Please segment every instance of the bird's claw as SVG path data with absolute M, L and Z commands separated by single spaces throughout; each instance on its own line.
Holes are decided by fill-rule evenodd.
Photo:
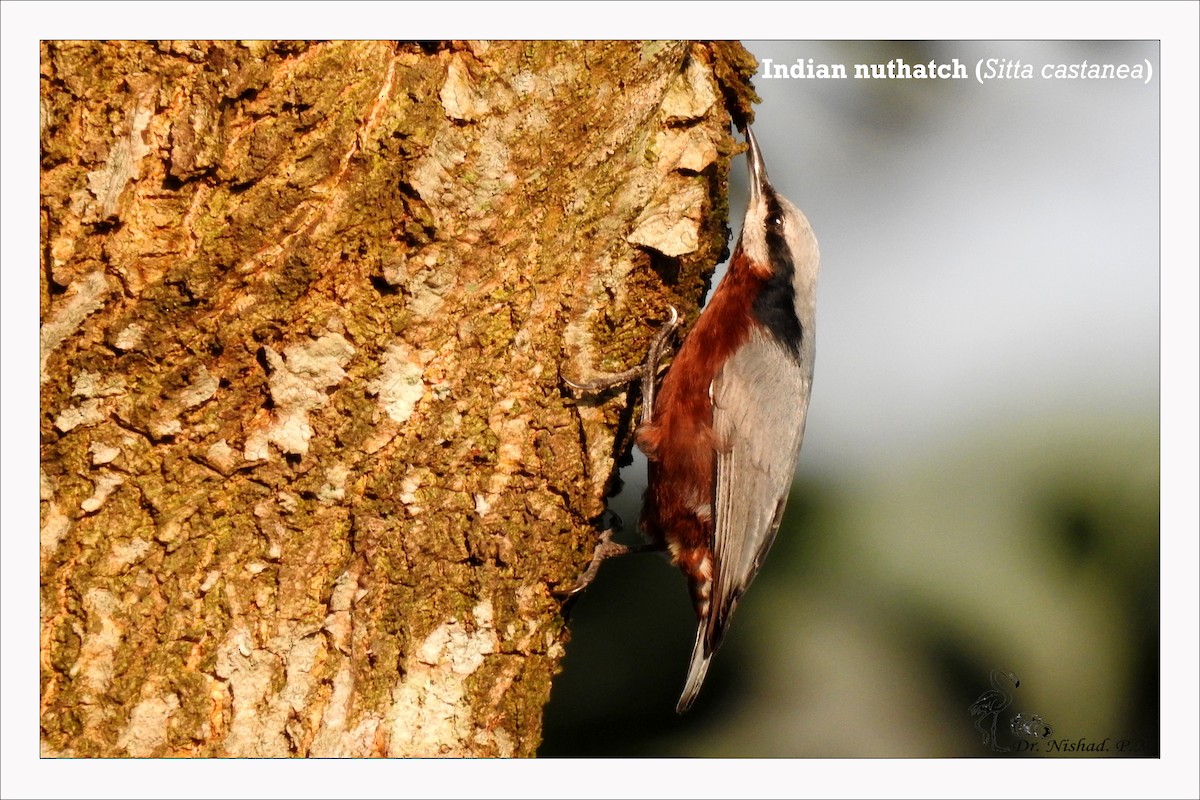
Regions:
M 657 374 L 658 364 L 661 359 L 666 342 L 679 324 L 680 314 L 674 306 L 668 306 L 669 318 L 661 327 L 651 343 L 645 362 L 637 367 L 614 373 L 597 373 L 589 380 L 573 380 L 564 376 L 563 383 L 574 390 L 590 393 L 597 393 L 619 386 L 627 385 L 641 378 L 644 382 L 649 378 L 652 382 Z
M 591 561 L 586 569 L 567 590 L 555 590 L 554 595 L 566 598 L 572 597 L 587 588 L 594 580 L 597 574 L 601 563 L 609 558 L 625 554 L 631 552 L 632 548 L 612 541 L 613 533 L 612 529 L 601 530 L 600 537 L 601 541 L 595 547 Z

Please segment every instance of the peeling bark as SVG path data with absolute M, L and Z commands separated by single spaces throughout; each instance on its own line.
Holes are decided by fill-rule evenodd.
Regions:
M 589 558 L 616 461 L 629 448 L 625 397 L 580 401 L 561 388 L 560 371 L 576 377 L 635 364 L 669 303 L 692 315 L 726 243 L 725 181 L 736 144 L 728 124 L 749 114 L 753 60 L 735 44 L 506 42 L 423 46 L 386 43 L 43 42 L 42 47 L 41 739 L 47 756 L 529 756 L 540 742 L 541 713 L 568 636 L 554 588 L 570 582 Z

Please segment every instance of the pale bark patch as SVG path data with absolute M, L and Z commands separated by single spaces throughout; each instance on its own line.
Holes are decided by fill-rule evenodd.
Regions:
M 95 482 L 93 494 L 88 498 L 82 501 L 81 506 L 82 510 L 89 513 L 99 510 L 115 490 L 124 483 L 124 477 L 117 473 L 110 471 L 102 471 Z
M 659 151 L 658 166 L 663 173 L 678 170 L 699 173 L 717 160 L 718 152 L 711 133 L 702 128 L 694 127 L 685 129 L 672 128 L 659 132 L 656 136 L 655 148 Z
M 118 139 L 110 151 L 103 167 L 88 174 L 87 180 L 89 189 L 95 196 L 99 204 L 98 215 L 102 220 L 115 215 L 121 194 L 130 182 L 140 177 L 140 163 L 150 149 L 143 139 L 143 134 L 154 115 L 148 94 L 137 98 L 133 108 L 127 114 L 128 133 Z
M 70 531 L 72 524 L 70 517 L 65 514 L 57 502 L 51 501 L 48 506 L 45 518 L 40 530 L 40 548 L 41 556 L 45 558 L 54 553 L 64 536 Z
M 110 463 L 120 456 L 121 452 L 121 448 L 99 441 L 95 441 L 89 447 L 89 451 L 92 456 L 92 466 L 98 466 Z
M 467 689 L 467 680 L 484 662 L 486 656 L 496 652 L 499 642 L 494 626 L 494 611 L 490 601 L 485 600 L 473 609 L 474 626 L 469 627 L 456 619 L 451 619 L 433 630 L 406 664 L 403 676 L 393 691 L 393 703 L 389 719 L 391 732 L 388 755 L 394 757 L 437 757 L 454 753 L 449 742 L 489 738 L 501 755 L 512 755 L 512 737 L 499 729 L 474 731 L 475 725 L 468 705 L 463 702 Z
M 44 383 L 48 379 L 47 364 L 51 355 L 81 324 L 90 315 L 101 308 L 109 292 L 109 286 L 102 271 L 97 270 L 71 283 L 63 300 L 56 304 L 40 331 L 40 382 Z
M 330 611 L 323 623 L 324 630 L 328 632 L 335 647 L 346 656 L 351 653 L 351 638 L 352 630 L 351 607 L 359 588 L 357 571 L 348 571 L 339 576 L 335 582 L 329 602 Z
M 225 753 L 235 757 L 277 757 L 287 755 L 287 749 L 282 738 L 282 730 L 268 730 L 261 712 L 265 701 L 272 689 L 272 679 L 278 667 L 276 659 L 267 652 L 254 649 L 252 635 L 244 626 L 238 625 L 230 629 L 216 652 L 215 674 L 227 683 L 232 703 L 232 717 L 225 742 Z
M 346 497 L 346 481 L 350 474 L 350 469 L 343 464 L 335 464 L 326 471 L 327 482 L 323 484 L 316 494 L 318 501 L 326 504 L 339 502 Z
M 309 412 L 326 404 L 328 400 L 327 389 L 341 382 L 347 376 L 343 368 L 355 351 L 354 347 L 339 333 L 330 333 L 310 342 L 288 346 L 282 355 L 269 347 L 264 348 L 271 373 L 268 385 L 275 408 L 274 413 L 255 420 L 256 428 L 247 439 L 244 456 L 249 461 L 266 459 L 269 455 L 268 444 L 274 444 L 287 454 L 306 455 L 313 433 L 308 417 Z
M 96 588 L 87 591 L 83 600 L 87 630 L 84 635 L 78 659 L 69 671 L 72 676 L 79 675 L 92 693 L 99 694 L 109 687 L 113 678 L 116 652 L 123 636 L 123 629 L 118 620 L 120 605 L 116 597 L 107 590 Z
M 676 257 L 694 252 L 699 245 L 699 229 L 701 224 L 706 191 L 702 180 L 673 173 L 666 178 L 650 203 L 645 207 L 635 223 L 635 229 L 627 238 L 629 242 L 656 250 L 667 256 Z
M 104 376 L 88 370 L 84 370 L 75 378 L 72 389 L 72 396 L 87 398 L 94 398 L 118 396 L 127 392 L 128 387 L 124 378 L 119 375 Z
M 468 121 L 477 119 L 487 113 L 490 109 L 487 99 L 477 90 L 461 55 L 457 54 L 452 59 L 447 71 L 447 77 L 439 96 L 445 112 L 450 118 Z
M 241 461 L 241 457 L 228 443 L 225 439 L 219 439 L 207 448 L 204 454 L 204 461 L 223 475 L 228 476 L 233 472 Z
M 166 744 L 170 717 L 180 708 L 180 698 L 175 692 L 143 698 L 131 711 L 128 725 L 118 737 L 117 746 L 133 757 L 149 757 Z
M 379 377 L 372 382 L 367 390 L 377 395 L 380 404 L 388 416 L 397 423 L 403 423 L 408 420 L 426 389 L 423 379 L 423 366 L 413 355 L 408 347 L 401 343 L 392 343 L 385 352 Z
M 55 417 L 54 424 L 59 431 L 65 433 L 80 427 L 88 427 L 98 424 L 106 419 L 108 414 L 107 408 L 103 401 L 97 398 L 91 398 L 78 405 L 67 408 L 62 411 Z
M 185 409 L 196 407 L 214 396 L 219 386 L 219 379 L 210 373 L 206 367 L 201 365 L 194 381 L 178 395 L 177 400 Z
M 700 120 L 718 99 L 710 70 L 698 59 L 690 58 L 682 74 L 675 78 L 668 88 L 661 106 L 664 116 L 671 122 Z
M 361 721 L 353 736 L 347 736 L 346 727 L 354 694 L 354 678 L 350 660 L 346 657 L 333 679 L 332 693 L 323 713 L 319 729 L 309 749 L 308 756 L 317 758 L 366 756 L 371 754 L 374 735 L 379 726 L 379 718 L 369 717 Z
M 101 570 L 106 575 L 116 575 L 122 573 L 131 565 L 139 561 L 148 554 L 152 546 L 149 542 L 141 538 L 135 538 L 130 542 L 115 542 Z
M 143 325 L 136 323 L 132 323 L 124 327 L 113 336 L 112 343 L 115 348 L 122 351 L 130 351 L 135 350 L 141 347 L 144 341 L 146 329 Z

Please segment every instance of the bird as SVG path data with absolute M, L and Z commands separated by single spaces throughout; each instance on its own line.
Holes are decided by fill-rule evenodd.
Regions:
M 1021 685 L 1015 673 L 1005 669 L 997 668 L 992 670 L 989 677 L 991 689 L 984 691 L 968 710 L 971 715 L 976 717 L 975 726 L 982 736 L 982 743 L 999 752 L 1008 752 L 1010 748 L 1000 745 L 997 739 L 997 724 L 999 716 L 1012 702 L 1012 696 L 1001 687 L 1000 678 L 1006 678 L 1015 689 Z
M 698 623 L 689 668 L 676 710 L 680 715 L 692 707 L 741 597 L 758 573 L 780 527 L 804 435 L 815 360 L 815 299 L 820 257 L 815 235 L 806 215 L 772 186 L 758 141 L 748 125 L 744 128 L 749 179 L 749 196 L 742 229 L 724 275 L 659 383 L 659 363 L 679 322 L 676 309 L 655 338 L 643 367 L 610 377 L 615 381 L 567 382 L 576 388 L 593 389 L 638 377 L 642 385 L 642 417 L 634 438 L 649 463 L 639 527 L 648 544 L 638 549 L 618 545 L 605 535 L 581 583 L 591 582 L 600 560 L 626 552 L 648 549 L 664 550 L 686 577 Z

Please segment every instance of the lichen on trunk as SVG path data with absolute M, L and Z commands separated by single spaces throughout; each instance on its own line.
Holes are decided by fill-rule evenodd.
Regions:
M 537 749 L 541 714 L 568 635 L 555 589 L 570 581 L 588 558 L 617 459 L 629 447 L 624 396 L 583 402 L 562 388 L 560 376 L 635 363 L 669 303 L 693 314 L 726 243 L 725 190 L 733 142 L 728 122 L 748 115 L 753 60 L 736 45 L 680 43 L 471 42 L 425 45 L 366 42 L 42 42 L 41 498 L 42 740 L 45 754 L 81 756 L 525 756 Z

